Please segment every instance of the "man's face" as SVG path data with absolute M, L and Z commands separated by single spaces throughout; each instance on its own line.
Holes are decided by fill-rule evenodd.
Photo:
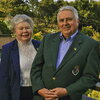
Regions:
M 65 11 L 61 11 L 58 16 L 58 26 L 60 30 L 65 38 L 70 37 L 73 33 L 74 35 L 74 33 L 77 29 L 79 24 L 79 20 L 75 18 L 75 17 L 72 11 L 68 10 L 63 10 Z

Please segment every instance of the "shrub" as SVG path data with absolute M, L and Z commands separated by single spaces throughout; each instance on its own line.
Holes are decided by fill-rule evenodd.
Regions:
M 33 34 L 32 38 L 36 40 L 40 40 L 41 41 L 43 37 L 42 34 L 42 32 L 38 32 L 38 33 Z
M 0 22 L 0 30 L 2 33 L 3 34 L 11 34 L 11 32 L 7 26 L 5 22 L 1 21 Z
M 92 26 L 85 26 L 87 27 L 82 27 L 82 31 L 81 32 L 85 34 L 98 41 L 100 41 L 100 33 L 94 30 Z

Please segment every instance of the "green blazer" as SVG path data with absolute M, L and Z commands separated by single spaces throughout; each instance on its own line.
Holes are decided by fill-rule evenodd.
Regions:
M 60 38 L 59 33 L 55 33 L 44 37 L 42 44 L 41 44 L 39 49 L 32 66 L 31 73 L 31 77 L 32 85 L 34 96 L 33 100 L 43 100 L 45 99 L 38 94 L 37 95 L 37 91 L 42 88 L 52 89 L 58 87 L 62 87 L 67 89 L 68 93 L 69 94 L 64 97 L 63 97 L 58 100 L 81 100 L 82 98 L 82 94 L 88 89 L 94 86 L 95 86 L 96 83 L 98 79 L 98 75 L 100 71 L 100 61 L 99 46 L 98 42 L 84 35 L 85 34 L 78 33 L 75 37 L 73 42 L 65 56 L 58 69 L 56 69 L 56 64 L 57 56 L 59 45 L 61 39 Z

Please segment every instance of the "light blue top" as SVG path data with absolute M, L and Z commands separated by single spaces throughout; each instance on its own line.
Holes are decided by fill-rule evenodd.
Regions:
M 60 34 L 61 42 L 60 42 L 58 54 L 56 65 L 56 68 L 58 68 L 64 57 L 72 43 L 74 38 L 78 32 L 78 29 L 75 33 L 68 38 L 66 40 L 63 36 L 61 32 Z

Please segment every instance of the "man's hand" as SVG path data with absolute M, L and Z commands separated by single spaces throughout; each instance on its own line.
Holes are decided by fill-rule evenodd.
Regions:
M 58 99 L 60 97 L 66 96 L 68 93 L 66 89 L 64 88 L 56 88 L 49 90 L 54 93 L 56 96 L 57 94 Z
M 45 88 L 38 90 L 38 94 L 45 98 L 45 100 L 58 100 L 57 95 L 52 91 Z

